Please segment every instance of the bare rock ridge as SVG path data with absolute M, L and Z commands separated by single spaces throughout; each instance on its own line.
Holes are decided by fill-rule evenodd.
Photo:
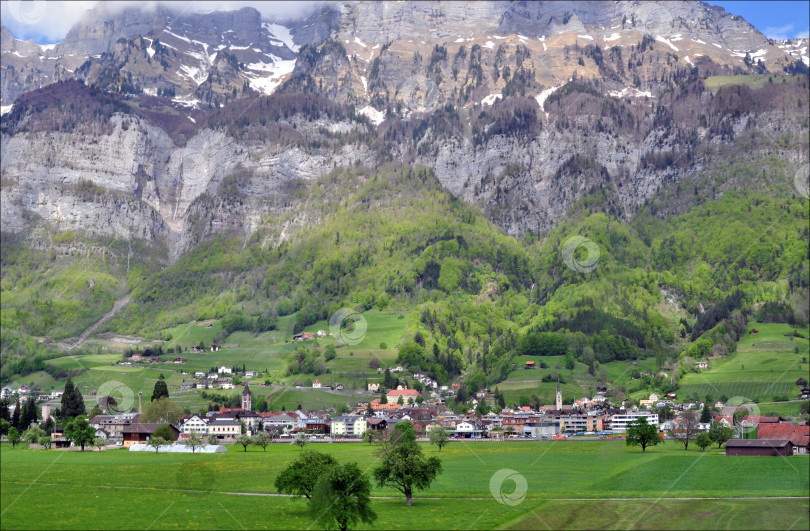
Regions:
M 756 142 L 747 154 L 775 154 L 793 162 L 807 132 L 806 77 L 783 75 L 807 72 L 807 40 L 772 42 L 739 17 L 700 2 L 347 2 L 326 6 L 299 21 L 267 21 L 255 9 L 208 13 L 129 10 L 91 13 L 58 44 L 46 46 L 17 40 L 2 28 L 2 138 L 0 144 L 3 231 L 26 233 L 39 222 L 119 239 L 135 238 L 169 247 L 173 259 L 214 233 L 249 235 L 269 216 L 286 217 L 279 238 L 314 220 L 306 212 L 306 188 L 334 168 L 377 164 L 389 160 L 426 165 L 450 193 L 481 208 L 509 233 L 543 232 L 558 223 L 579 200 L 598 189 L 608 195 L 617 216 L 628 218 L 663 186 L 707 169 L 718 153 L 733 152 L 738 142 L 759 135 L 774 142 Z M 782 81 L 764 86 L 755 98 L 749 88 L 717 94 L 703 85 L 707 75 L 778 74 Z M 784 144 L 773 139 L 790 130 L 798 142 Z

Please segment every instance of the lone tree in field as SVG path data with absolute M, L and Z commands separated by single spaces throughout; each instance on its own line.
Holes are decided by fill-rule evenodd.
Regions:
M 306 436 L 303 432 L 299 432 L 293 441 L 293 444 L 297 446 L 302 449 L 306 446 L 309 442 Z
M 320 477 L 338 462 L 330 455 L 310 450 L 303 450 L 299 457 L 276 477 L 274 484 L 277 490 L 282 493 L 305 497 L 309 500 Z
M 430 435 L 429 439 L 431 444 L 435 444 L 439 448 L 439 452 L 447 442 L 449 437 L 447 432 L 444 427 L 435 427 L 430 431 Z
M 96 448 L 100 451 L 102 447 L 104 447 L 108 445 L 108 441 L 104 437 L 98 436 L 99 437 L 95 437 L 93 444 Z
M 198 448 L 203 447 L 205 443 L 202 434 L 199 432 L 192 432 L 187 438 L 183 440 L 183 444 L 187 447 L 192 449 L 192 453 L 195 453 L 197 447 Z
M 52 440 L 50 436 L 46 435 L 43 436 L 38 439 L 38 444 L 44 449 L 50 449 L 50 448 L 52 444 Z
M 263 431 L 259 431 L 252 439 L 252 443 L 257 446 L 260 446 L 266 453 L 266 448 L 270 442 L 270 437 Z
M 154 401 L 164 397 L 168 399 L 169 395 L 167 385 L 162 374 L 161 374 L 154 387 L 152 396 L 150 401 Z
M 421 447 L 416 443 L 416 433 L 410 421 L 397 423 L 390 439 L 381 446 L 379 455 L 381 463 L 372 473 L 380 487 L 387 486 L 397 489 L 406 496 L 406 506 L 412 506 L 413 491 L 428 489 L 431 483 L 442 470 L 441 461 L 436 457 L 424 458 Z
M 152 436 L 148 442 L 149 446 L 155 449 L 158 454 L 160 446 L 170 444 L 170 442 L 164 438 L 159 436 Z
M 66 438 L 72 441 L 76 445 L 80 445 L 82 453 L 84 450 L 86 445 L 92 444 L 95 438 L 95 429 L 90 425 L 84 416 L 78 416 L 71 421 L 66 425 L 64 433 Z
M 317 482 L 312 495 L 310 510 L 317 522 L 326 529 L 336 528 L 341 531 L 345 531 L 359 522 L 370 524 L 376 520 L 377 514 L 372 510 L 370 497 L 371 485 L 366 475 L 361 472 L 356 463 L 347 463 L 334 465 L 326 469 Z
M 732 428 L 725 426 L 718 422 L 712 424 L 708 434 L 713 441 L 718 443 L 718 448 L 721 448 L 724 443 L 731 439 L 734 435 L 734 431 Z
M 17 428 L 13 427 L 9 428 L 7 436 L 10 443 L 12 443 L 12 448 L 15 448 L 17 443 L 21 440 L 21 436 Z
M 252 438 L 246 435 L 241 435 L 235 439 L 235 443 L 243 446 L 244 452 L 246 452 L 247 447 L 253 443 L 253 442 Z
M 696 438 L 696 443 L 701 449 L 701 451 L 705 451 L 706 448 L 712 444 L 712 440 L 708 433 L 699 433 Z
M 684 444 L 685 450 L 688 450 L 689 442 L 696 438 L 700 425 L 697 412 L 693 411 L 686 411 L 680 419 L 676 420 L 676 428 L 671 431 L 670 434 L 674 439 Z
M 646 451 L 646 447 L 651 445 L 654 446 L 661 442 L 657 427 L 648 423 L 646 417 L 640 417 L 627 425 L 626 442 L 626 446 L 641 446 L 644 454 Z

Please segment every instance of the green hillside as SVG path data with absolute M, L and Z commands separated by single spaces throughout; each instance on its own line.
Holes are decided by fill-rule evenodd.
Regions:
M 150 389 L 151 376 L 124 368 L 74 362 L 83 355 L 120 354 L 134 346 L 109 340 L 117 334 L 157 341 L 167 353 L 183 352 L 187 371 L 206 370 L 220 363 L 258 370 L 275 385 L 292 386 L 330 372 L 329 380 L 359 389 L 379 374 L 374 369 L 399 364 L 432 375 L 441 385 L 463 380 L 461 401 L 480 388 L 497 385 L 509 403 L 554 399 L 550 378 L 562 377 L 566 401 L 592 393 L 597 386 L 610 386 L 614 398 L 641 397 L 652 391 L 670 392 L 682 387 L 695 396 L 705 396 L 702 386 L 717 383 L 726 386 L 714 394 L 745 393 L 766 399 L 784 394 L 801 369 L 797 366 L 785 372 L 781 362 L 770 365 L 766 353 L 742 363 L 750 320 L 781 322 L 806 331 L 808 282 L 808 202 L 785 187 L 790 168 L 775 161 L 765 162 L 773 178 L 767 183 L 745 162 L 717 166 L 711 178 L 715 184 L 747 171 L 759 185 L 710 197 L 711 182 L 705 174 L 667 187 L 628 222 L 610 208 L 612 191 L 597 190 L 574 206 L 565 222 L 545 235 L 514 239 L 485 218 L 476 207 L 459 201 L 443 190 L 427 169 L 390 164 L 374 172 L 366 169 L 336 170 L 311 186 L 305 208 L 309 221 L 276 244 L 288 218 L 267 218 L 249 240 L 225 235 L 201 243 L 176 262 L 161 269 L 160 250 L 141 250 L 130 262 L 93 255 L 52 257 L 45 251 L 28 251 L 18 242 L 3 239 L 2 324 L 3 382 L 38 382 L 54 387 L 69 374 L 88 389 L 112 378 L 123 379 L 135 389 Z M 328 338 L 303 346 L 287 343 L 294 333 L 329 329 L 329 317 L 345 307 L 366 319 L 361 343 L 345 345 Z M 76 335 L 110 309 L 114 300 L 129 291 L 131 302 L 67 359 L 55 340 Z M 676 367 L 711 355 L 713 370 L 697 375 Z M 681 213 L 664 218 L 657 214 L 662 197 L 681 205 Z M 230 345 L 213 355 L 188 353 L 188 348 L 202 344 Z M 774 388 L 734 388 L 734 381 L 774 382 Z M 528 377 L 523 367 L 527 359 L 550 361 Z M 182 382 L 177 367 L 162 362 L 159 369 L 173 371 L 170 388 Z M 327 346 L 337 347 L 334 360 L 324 357 Z M 73 244 L 88 243 L 80 235 L 68 234 Z M 746 365 L 745 374 L 734 374 L 735 363 Z M 276 404 L 299 400 L 278 396 Z M 676 201 L 689 185 L 689 197 Z M 591 242 L 565 250 L 585 238 Z M 122 242 L 110 244 L 122 252 Z

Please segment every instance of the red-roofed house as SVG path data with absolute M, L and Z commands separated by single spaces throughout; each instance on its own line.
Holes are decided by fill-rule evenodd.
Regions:
M 397 403 L 401 396 L 404 404 L 411 404 L 415 402 L 420 393 L 413 389 L 403 388 L 405 389 L 397 389 L 389 391 L 386 395 L 389 403 Z
M 794 445 L 794 453 L 799 454 L 807 454 L 810 443 L 810 426 L 806 425 L 794 426 L 789 422 L 781 422 L 779 423 L 759 423 L 757 430 L 757 439 L 766 440 L 788 440 Z
M 719 423 L 726 427 L 734 427 L 734 419 L 732 415 L 715 415 L 713 419 L 714 422 Z
M 395 410 L 401 407 L 395 402 L 390 402 L 386 404 L 382 404 L 380 399 L 378 398 L 371 401 L 370 405 L 373 411 L 390 410 Z

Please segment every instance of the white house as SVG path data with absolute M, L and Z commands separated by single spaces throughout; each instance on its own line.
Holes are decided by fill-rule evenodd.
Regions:
M 204 378 L 206 377 L 206 373 L 203 371 L 197 371 L 194 373 L 194 377 L 197 378 Z
M 349 437 L 360 437 L 366 430 L 367 426 L 367 422 L 365 418 L 361 416 L 351 415 L 339 416 L 331 419 L 331 434 Z
M 708 362 L 704 360 L 702 360 L 696 362 L 696 367 L 700 369 L 708 369 Z
M 646 418 L 648 423 L 657 427 L 659 423 L 658 418 L 658 414 L 645 410 L 628 410 L 612 415 L 611 420 L 610 419 L 611 430 L 615 432 L 625 432 L 629 423 L 633 422 L 642 417 Z
M 259 375 L 257 371 L 246 371 L 245 374 L 245 378 L 253 378 Z
M 208 429 L 209 419 L 201 417 L 195 414 L 191 415 L 188 415 L 181 418 L 179 425 L 181 436 L 189 436 L 193 431 L 204 435 L 208 435 Z
M 5 399 L 11 398 L 14 392 L 12 388 L 6 386 L 2 388 L 2 391 L 0 391 L 0 398 Z
M 218 419 L 210 421 L 208 427 L 210 436 L 214 436 L 221 440 L 232 440 L 241 434 L 241 425 L 237 420 L 223 419 Z
M 313 382 L 312 387 L 313 388 L 320 388 L 322 387 L 321 382 L 317 379 Z
M 380 387 L 380 383 L 368 383 L 367 385 L 368 391 L 373 392 L 379 392 Z
M 218 368 L 218 373 L 221 374 L 232 374 L 232 372 L 231 368 L 223 366 L 222 366 Z

